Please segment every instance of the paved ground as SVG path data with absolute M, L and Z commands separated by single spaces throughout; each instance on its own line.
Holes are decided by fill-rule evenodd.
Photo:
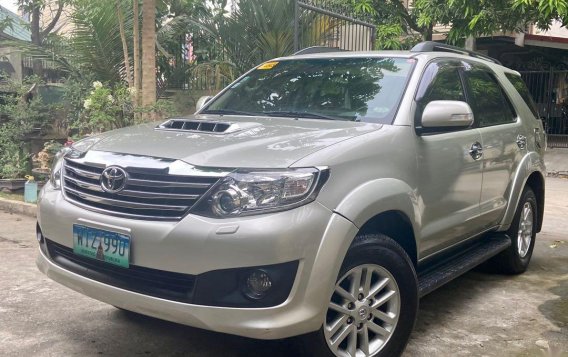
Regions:
M 124 312 L 85 297 L 46 279 L 35 267 L 36 244 L 34 240 L 35 221 L 28 217 L 13 215 L 0 211 L 0 356 L 84 356 L 107 355 L 125 356 L 136 355 L 230 356 L 298 356 L 297 350 L 290 341 L 257 341 L 199 330 Z M 405 356 L 568 356 L 568 180 L 548 179 L 546 214 L 543 231 L 539 237 L 529 272 L 521 276 L 511 277 L 488 275 L 475 272 L 469 273 L 422 299 L 417 324 Z
M 546 152 L 544 157 L 547 169 L 548 172 L 552 175 L 568 175 L 568 148 L 548 148 Z

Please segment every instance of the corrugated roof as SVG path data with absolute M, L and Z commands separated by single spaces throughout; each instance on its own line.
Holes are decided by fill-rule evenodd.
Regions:
M 6 18 L 11 18 L 12 26 L 7 26 L 4 30 L 0 32 L 0 37 L 6 37 L 26 41 L 31 41 L 31 32 L 29 29 L 29 23 L 20 17 L 16 14 L 5 8 L 0 5 L 0 23 L 6 20 Z

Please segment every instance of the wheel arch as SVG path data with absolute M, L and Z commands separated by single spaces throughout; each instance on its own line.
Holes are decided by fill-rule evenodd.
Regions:
M 525 156 L 519 164 L 505 196 L 507 199 L 507 207 L 501 220 L 498 230 L 503 231 L 508 230 L 512 222 L 524 188 L 528 186 L 532 188 L 537 198 L 537 204 L 539 223 L 538 221 L 537 232 L 541 230 L 544 211 L 544 193 L 546 169 L 542 158 L 538 153 L 532 152 Z
M 528 178 L 526 182 L 525 187 L 530 187 L 535 195 L 537 200 L 537 211 L 538 219 L 536 233 L 540 232 L 542 228 L 543 219 L 544 215 L 545 195 L 545 180 L 543 176 L 540 172 L 536 171 L 531 174 Z
M 421 217 L 418 203 L 419 199 L 408 184 L 398 179 L 386 178 L 368 182 L 358 187 L 345 197 L 334 211 L 351 221 L 359 230 L 357 234 L 380 233 L 387 235 L 404 248 L 416 267 L 418 259 L 418 234 L 421 223 Z
M 367 234 L 376 234 L 380 233 L 385 235 L 397 242 L 406 252 L 414 265 L 415 269 L 417 267 L 418 257 L 417 246 L 412 224 L 411 223 L 409 218 L 401 211 L 392 210 L 390 211 L 382 212 L 369 219 L 359 230 L 358 235 Z

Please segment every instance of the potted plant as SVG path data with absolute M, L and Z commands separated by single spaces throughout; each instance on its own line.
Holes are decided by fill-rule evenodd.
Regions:
M 49 175 L 54 159 L 56 155 L 63 147 L 63 145 L 56 141 L 52 140 L 45 143 L 43 150 L 33 157 L 33 161 L 37 167 L 33 168 L 32 172 L 37 179 L 40 187 L 44 183 Z
M 10 150 L 1 154 L 0 161 L 4 164 L 0 169 L 0 190 L 5 191 L 12 192 L 23 189 L 26 181 L 27 180 L 23 178 L 27 170 L 27 163 L 29 156 L 25 154 L 20 150 Z

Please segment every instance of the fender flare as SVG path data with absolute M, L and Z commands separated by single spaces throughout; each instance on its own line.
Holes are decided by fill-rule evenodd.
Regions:
M 356 226 L 360 228 L 370 219 L 381 213 L 389 211 L 398 211 L 406 215 L 412 226 L 416 243 L 418 245 L 418 239 L 421 223 L 421 216 L 419 206 L 419 199 L 415 191 L 406 183 L 401 180 L 392 178 L 384 178 L 367 182 L 359 186 L 349 193 L 337 206 L 333 211 L 343 216 L 351 221 Z
M 508 204 L 498 230 L 503 231 L 508 230 L 512 222 L 524 188 L 526 186 L 528 179 L 533 173 L 537 172 L 541 175 L 543 179 L 546 177 L 546 170 L 544 162 L 540 155 L 535 152 L 527 153 L 520 162 L 508 189 L 508 198 L 507 200 Z M 543 213 L 538 213 L 541 218 Z

